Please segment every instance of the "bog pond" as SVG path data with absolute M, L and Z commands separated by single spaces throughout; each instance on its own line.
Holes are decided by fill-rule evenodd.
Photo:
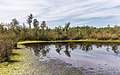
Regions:
M 87 43 L 83 42 L 85 43 L 48 43 L 30 44 L 23 45 L 31 51 L 31 56 L 35 59 L 30 61 L 32 61 L 32 65 L 29 65 L 37 72 L 34 72 L 34 75 L 120 75 L 120 43 Z

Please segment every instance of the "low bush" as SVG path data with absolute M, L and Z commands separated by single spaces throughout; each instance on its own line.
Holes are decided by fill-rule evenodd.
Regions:
M 5 39 L 0 39 L 0 62 L 7 61 L 9 60 L 9 56 L 10 56 L 13 48 L 15 47 L 16 41 L 10 38 L 3 38 Z

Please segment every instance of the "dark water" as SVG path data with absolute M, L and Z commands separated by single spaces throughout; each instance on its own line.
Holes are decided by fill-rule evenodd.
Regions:
M 51 67 L 55 73 L 56 69 L 57 70 L 60 70 L 64 68 L 65 72 L 63 74 L 68 75 L 101 75 L 120 75 L 120 43 L 43 43 L 39 44 L 28 44 L 24 45 L 28 48 L 30 48 L 31 51 L 36 57 L 40 62 L 38 62 L 36 63 L 46 62 L 50 65 L 47 66 L 53 65 Z M 63 75 L 56 72 L 55 74 L 51 74 L 54 75 Z M 75 71 L 75 73 L 71 73 L 73 72 L 71 71 Z M 66 72 L 71 72 L 70 74 Z M 39 66 L 38 64 L 37 66 Z M 58 68 L 59 65 L 59 69 Z

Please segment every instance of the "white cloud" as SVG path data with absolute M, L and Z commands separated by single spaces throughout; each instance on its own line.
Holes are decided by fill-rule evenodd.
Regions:
M 118 19 L 120 19 L 120 0 L 0 0 L 0 21 L 9 22 L 12 20 L 10 19 L 17 18 L 21 22 L 25 22 L 28 14 L 30 13 L 34 14 L 35 18 L 39 19 L 41 22 L 41 20 L 52 21 L 59 21 L 58 23 L 60 23 L 60 21 L 66 19 L 67 20 L 73 20 L 73 23 L 76 24 L 81 23 L 85 23 L 85 22 L 89 23 L 89 20 L 85 21 L 74 21 L 74 19 L 80 19 L 85 18 L 83 19 L 88 19 L 96 17 L 110 17 L 110 16 L 114 17 L 113 20 Z M 78 23 L 75 23 L 76 22 Z

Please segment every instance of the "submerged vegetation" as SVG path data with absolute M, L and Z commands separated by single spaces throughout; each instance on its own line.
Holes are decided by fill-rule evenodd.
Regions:
M 28 15 L 28 16 L 27 20 L 26 20 L 29 26 L 28 26 L 25 24 L 23 22 L 22 26 L 16 18 L 14 19 L 9 23 L 1 23 L 0 26 L 0 37 L 1 35 L 0 40 L 0 62 L 7 60 L 8 60 L 8 57 L 11 53 L 12 49 L 16 46 L 16 42 L 20 41 L 29 40 L 40 40 L 44 41 L 53 40 L 51 41 L 58 40 L 87 40 L 85 39 L 94 40 L 120 40 L 120 26 L 115 25 L 114 27 L 110 27 L 110 25 L 106 26 L 108 27 L 101 28 L 86 26 L 80 26 L 74 27 L 70 27 L 70 22 L 66 23 L 64 27 L 59 26 L 54 28 L 49 28 L 46 23 L 45 21 L 42 21 L 41 25 L 40 23 L 37 19 L 33 18 L 35 17 L 32 14 Z

